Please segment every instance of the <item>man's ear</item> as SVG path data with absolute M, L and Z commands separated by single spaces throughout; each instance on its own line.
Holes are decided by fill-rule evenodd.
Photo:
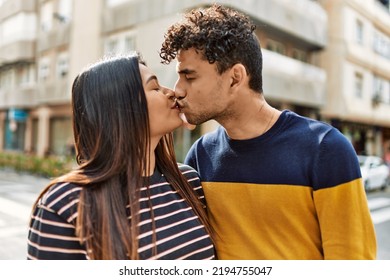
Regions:
M 236 87 L 242 85 L 247 79 L 247 74 L 246 69 L 242 64 L 238 63 L 238 64 L 233 65 L 231 69 L 231 87 Z

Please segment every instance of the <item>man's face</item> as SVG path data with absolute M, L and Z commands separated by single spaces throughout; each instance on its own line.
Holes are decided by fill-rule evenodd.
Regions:
M 194 124 L 200 124 L 212 119 L 218 121 L 225 117 L 228 113 L 229 95 L 231 81 L 229 75 L 229 70 L 219 75 L 215 64 L 211 64 L 202 57 L 201 53 L 197 52 L 193 47 L 191 49 L 179 51 L 177 58 L 177 65 L 176 69 L 179 76 L 175 86 L 175 95 L 178 99 L 179 104 L 189 123 Z

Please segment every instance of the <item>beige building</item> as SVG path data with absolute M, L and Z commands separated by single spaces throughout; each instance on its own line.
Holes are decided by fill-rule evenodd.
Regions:
M 383 156 L 387 149 L 390 153 L 390 13 L 388 0 L 320 0 L 321 3 L 326 10 L 329 18 L 329 36 L 328 45 L 322 54 L 321 65 L 327 71 L 327 103 L 320 113 L 324 118 L 342 131 L 353 143 L 357 152 Z
M 75 76 L 84 66 L 95 61 L 105 54 L 124 53 L 134 50 L 141 51 L 148 64 L 156 73 L 163 84 L 173 87 L 176 79 L 174 64 L 167 66 L 161 64 L 158 54 L 165 30 L 170 24 L 179 19 L 182 12 L 196 7 L 210 5 L 216 1 L 196 0 L 81 0 L 0 0 L 0 150 L 10 150 L 34 152 L 40 155 L 49 154 L 64 154 L 72 139 L 70 100 L 70 87 Z M 375 0 L 359 1 L 264 0 L 225 0 L 217 2 L 237 9 L 249 15 L 258 26 L 257 33 L 264 53 L 264 91 L 269 102 L 280 109 L 289 108 L 301 114 L 335 123 L 352 138 L 354 132 L 345 129 L 344 123 L 351 123 L 375 133 L 376 144 L 383 144 L 386 136 L 385 130 L 390 128 L 389 103 L 385 97 L 377 101 L 373 108 L 370 97 L 371 89 L 365 79 L 366 75 L 374 83 L 374 77 L 386 85 L 389 94 L 389 62 L 385 55 L 377 54 L 369 37 L 376 34 L 388 39 L 390 15 Z M 180 130 L 175 132 L 178 159 L 182 159 L 190 144 L 201 134 L 215 126 L 212 121 L 192 131 Z M 359 103 L 363 110 L 370 108 L 370 114 L 356 114 L 357 105 L 351 106 L 350 89 L 356 88 L 354 69 L 364 78 L 363 101 Z M 366 46 L 360 47 L 353 42 L 353 15 L 363 24 Z M 380 11 L 383 19 L 372 14 L 376 9 Z M 339 27 L 334 23 L 334 17 L 341 21 Z M 381 152 L 380 148 L 376 148 L 375 153 Z M 365 56 L 366 49 L 371 56 Z M 351 111 L 346 110 L 347 105 L 351 107 Z M 372 11 L 367 16 L 362 13 Z

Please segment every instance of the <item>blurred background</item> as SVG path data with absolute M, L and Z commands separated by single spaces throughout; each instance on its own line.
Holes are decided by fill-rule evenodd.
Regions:
M 249 15 L 256 25 L 264 58 L 263 69 L 264 93 L 269 103 L 279 109 L 289 109 L 303 115 L 329 123 L 339 129 L 352 143 L 357 154 L 375 156 L 381 160 L 377 165 L 390 164 L 390 15 L 389 0 L 225 0 L 221 1 L 189 0 L 0 0 L 0 167 L 4 170 L 21 171 L 51 177 L 59 175 L 72 167 L 74 154 L 70 102 L 70 89 L 74 78 L 81 69 L 105 55 L 140 51 L 163 85 L 173 87 L 176 80 L 175 63 L 167 66 L 160 63 L 159 50 L 167 27 L 181 18 L 182 13 L 194 8 L 208 6 L 216 2 L 232 7 Z M 178 160 L 182 161 L 191 144 L 201 135 L 215 128 L 216 122 L 210 121 L 191 131 L 179 128 L 174 134 Z M 390 206 L 390 194 L 375 203 L 382 208 Z M 381 222 L 390 220 L 389 207 L 387 212 L 378 218 Z M 389 232 L 390 222 L 382 231 Z M 390 250 L 381 256 L 390 257 Z
M 164 33 L 169 25 L 180 18 L 180 13 L 196 7 L 209 5 L 216 1 L 178 0 L 0 0 L 0 152 L 15 152 L 41 156 L 72 154 L 72 135 L 70 101 L 70 87 L 75 76 L 84 66 L 97 60 L 106 54 L 121 53 L 137 50 L 141 52 L 149 65 L 156 73 L 163 84 L 173 87 L 176 79 L 175 62 L 168 66 L 160 63 L 159 52 Z M 376 155 L 389 160 L 390 148 L 390 17 L 388 0 L 244 0 L 238 1 L 226 0 L 218 2 L 247 13 L 257 25 L 257 33 L 264 52 L 264 89 L 266 97 L 272 105 L 280 109 L 290 109 L 300 114 L 331 123 L 350 139 L 358 154 Z M 198 127 L 195 131 L 180 130 L 175 133 L 178 159 L 182 160 L 192 142 L 206 131 L 214 128 L 215 124 L 211 122 Z

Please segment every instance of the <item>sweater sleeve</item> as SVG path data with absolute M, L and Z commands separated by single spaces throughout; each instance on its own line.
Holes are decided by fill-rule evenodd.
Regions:
M 203 189 L 200 180 L 198 172 L 195 169 L 188 165 L 184 164 L 179 164 L 179 167 L 182 173 L 187 179 L 188 181 L 191 185 L 199 198 L 201 200 L 202 204 L 206 205 L 205 197 Z
M 318 216 L 320 227 L 325 259 L 376 259 L 376 239 L 374 227 L 371 217 L 356 155 L 352 146 L 347 139 L 335 130 L 331 130 L 324 137 L 320 145 L 320 149 L 313 168 L 314 176 L 314 201 Z
M 195 170 L 199 170 L 197 168 L 196 159 L 196 155 L 195 151 L 197 143 L 199 140 L 198 141 L 194 143 L 189 150 L 185 158 L 184 163 L 185 164 L 195 169 Z
M 86 252 L 84 246 L 81 245 L 75 233 L 75 227 L 72 218 L 68 213 L 75 212 L 69 209 L 77 209 L 76 201 L 69 188 L 54 188 L 46 194 L 35 207 L 30 220 L 28 238 L 27 259 L 62 260 L 79 260 L 86 259 Z

